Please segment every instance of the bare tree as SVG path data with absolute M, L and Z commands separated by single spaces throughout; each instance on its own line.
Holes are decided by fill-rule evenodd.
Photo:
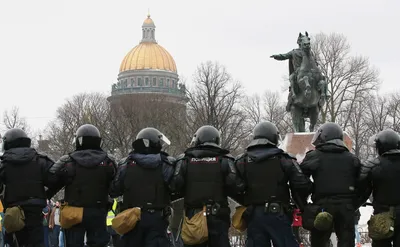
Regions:
M 125 95 L 118 96 L 118 99 L 111 104 L 111 117 L 109 121 L 112 126 L 109 133 L 113 136 L 114 145 L 121 153 L 126 155 L 131 150 L 131 145 L 139 131 L 144 128 L 149 127 L 153 127 L 158 129 L 166 135 L 171 141 L 171 145 L 167 150 L 172 156 L 182 152 L 188 142 L 186 119 L 186 107 L 185 103 L 175 98 L 168 95 L 156 94 L 145 94 Z
M 357 102 L 363 101 L 368 96 L 371 91 L 375 91 L 380 83 L 378 70 L 371 66 L 367 57 L 350 55 L 350 45 L 345 36 L 341 34 L 333 33 L 328 35 L 323 33 L 316 35 L 313 44 L 313 51 L 316 56 L 317 61 L 323 74 L 327 78 L 328 90 L 331 97 L 327 102 L 321 112 L 321 116 L 322 122 L 328 121 L 340 123 L 344 129 L 349 125 L 350 118 L 352 110 L 356 106 Z
M 74 96 L 57 109 L 57 116 L 55 120 L 50 123 L 48 130 L 49 147 L 56 158 L 73 150 L 73 141 L 76 130 L 83 124 L 92 124 L 96 126 L 102 134 L 103 140 L 103 147 L 107 150 L 113 150 L 113 148 L 110 144 L 111 137 L 109 136 L 110 122 L 108 121 L 109 117 L 109 105 L 104 94 L 97 93 L 83 93 Z
M 390 95 L 387 96 L 389 100 L 388 107 L 388 113 L 390 117 L 392 122 L 391 127 L 394 130 L 398 132 L 400 132 L 400 94 L 399 92 L 395 92 Z
M 375 96 L 370 97 L 367 103 L 368 112 L 367 113 L 368 115 L 366 116 L 367 120 L 368 127 L 371 132 L 372 133 L 376 133 L 385 129 L 386 128 L 391 127 L 390 117 L 389 112 L 389 102 L 387 98 L 377 95 Z
M 14 106 L 11 110 L 7 111 L 7 109 L 3 114 L 3 123 L 6 129 L 18 128 L 28 131 L 28 126 L 27 122 L 25 118 L 20 116 L 19 108 Z
M 287 134 L 285 133 L 293 132 L 293 127 L 291 121 L 290 114 L 287 113 L 284 105 L 280 99 L 280 94 L 277 92 L 266 91 L 264 94 L 263 102 L 265 115 L 263 119 L 271 122 L 275 124 L 279 130 L 282 135 Z
M 369 148 L 367 144 L 370 136 L 370 131 L 366 117 L 368 113 L 368 108 L 366 108 L 360 100 L 353 107 L 351 111 L 349 108 L 350 114 L 350 119 L 349 123 L 348 134 L 352 137 L 353 143 L 353 151 L 355 155 L 359 158 L 363 160 L 367 159 L 370 153 Z
M 229 149 L 233 152 L 239 148 L 239 141 L 250 133 L 245 124 L 246 120 L 246 114 L 240 107 L 243 98 L 242 87 L 240 83 L 234 81 L 231 76 L 227 71 L 225 67 L 216 62 L 208 61 L 199 65 L 194 75 L 193 80 L 194 88 L 188 91 L 188 120 L 191 133 L 194 133 L 196 129 L 203 125 L 212 125 L 221 131 L 222 147 Z
M 280 93 L 276 92 L 266 91 L 261 98 L 258 94 L 254 94 L 246 97 L 242 105 L 242 109 L 246 115 L 246 125 L 249 127 L 246 129 L 252 131 L 256 124 L 260 123 L 262 121 L 269 121 L 275 124 L 279 131 L 282 136 L 289 132 L 293 132 L 290 116 L 286 111 L 284 103 L 280 99 Z M 251 140 L 253 135 L 250 135 L 246 137 L 241 139 L 240 144 L 241 149 L 244 150 Z
M 351 110 L 349 105 L 348 108 L 350 115 L 349 125 L 347 131 L 353 140 L 353 151 L 360 159 L 364 160 L 376 154 L 374 149 L 370 146 L 368 144 L 370 137 L 385 129 L 390 128 L 396 131 L 399 131 L 399 121 L 398 117 L 399 111 L 400 100 L 398 92 L 385 95 L 380 95 L 374 94 L 370 95 L 367 102 L 363 101 L 358 101 Z
M 249 123 L 252 127 L 259 123 L 262 119 L 264 115 L 262 104 L 263 106 L 263 104 L 262 100 L 259 94 L 254 94 L 250 96 L 246 96 L 243 103 L 242 108 L 245 113 L 247 117 L 248 125 Z

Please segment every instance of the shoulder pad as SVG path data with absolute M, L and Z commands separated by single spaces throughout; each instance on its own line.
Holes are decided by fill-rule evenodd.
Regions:
M 56 173 L 57 172 L 67 163 L 72 161 L 72 160 L 69 155 L 64 155 L 52 165 L 49 171 L 52 173 Z
M 222 157 L 227 158 L 233 160 L 234 160 L 236 159 L 232 156 L 234 155 L 228 154 L 226 154 Z
M 54 163 L 54 161 L 45 154 L 43 153 L 39 153 L 38 151 L 37 155 L 41 158 L 42 158 L 46 160 Z
M 375 157 L 377 158 L 368 159 L 364 164 L 365 167 L 372 168 L 376 166 L 379 166 L 380 164 L 380 162 L 379 157 Z
M 176 157 L 176 161 L 177 161 L 181 160 L 185 158 L 185 153 L 183 153 L 181 154 Z

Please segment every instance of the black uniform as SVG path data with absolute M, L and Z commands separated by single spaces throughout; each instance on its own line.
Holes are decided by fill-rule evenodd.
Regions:
M 291 195 L 290 188 L 293 196 L 298 206 L 303 209 L 312 185 L 311 181 L 303 175 L 300 168 L 295 159 L 291 157 L 282 150 L 276 147 L 278 141 L 276 137 L 279 134 L 277 128 L 271 122 L 262 122 L 256 126 L 254 133 L 255 138 L 247 148 L 246 152 L 236 160 L 236 164 L 238 172 L 244 179 L 246 187 L 243 200 L 241 203 L 247 207 L 245 216 L 245 220 L 247 224 L 247 246 L 251 247 L 266 246 L 270 246 L 272 240 L 274 246 L 298 246 L 291 228 L 292 213 L 289 207 Z
M 394 206 L 396 208 L 395 213 L 396 215 L 394 231 L 394 235 L 391 239 L 377 240 L 373 240 L 372 247 L 391 246 L 400 246 L 400 195 L 398 189 L 400 186 L 400 153 L 399 146 L 400 138 L 397 133 L 390 129 L 382 131 L 376 135 L 376 146 L 379 156 L 365 162 L 362 167 L 360 175 L 360 180 L 362 184 L 361 189 L 365 192 L 361 198 L 360 202 L 366 201 L 372 190 L 374 214 L 380 213 L 388 211 L 390 206 Z
M 82 246 L 86 232 L 87 238 L 87 245 L 92 246 L 105 246 L 109 243 L 110 236 L 107 231 L 106 224 L 106 218 L 109 206 L 109 187 L 116 173 L 116 165 L 113 158 L 100 148 L 100 134 L 95 126 L 91 125 L 83 125 L 77 130 L 76 139 L 76 150 L 68 155 L 62 156 L 54 165 L 49 172 L 56 174 L 60 181 L 59 188 L 65 187 L 65 195 L 64 200 L 69 206 L 84 207 L 82 222 L 65 230 L 66 246 Z
M 21 230 L 14 233 L 19 246 L 29 245 L 34 246 L 44 246 L 44 235 L 42 222 L 43 222 L 42 210 L 46 205 L 46 195 L 45 186 L 51 188 L 53 185 L 54 181 L 48 172 L 53 163 L 48 157 L 37 153 L 35 149 L 30 148 L 31 142 L 23 130 L 17 129 L 11 129 L 4 134 L 3 141 L 3 148 L 5 151 L 1 158 L 0 173 L 0 187 L 5 186 L 5 194 L 2 202 L 5 210 L 15 206 L 20 206 L 23 210 L 25 214 L 25 227 Z M 13 233 L 5 233 L 5 242 L 11 246 L 17 246 L 13 239 Z
M 174 171 L 173 165 L 174 159 L 166 153 L 161 151 L 162 141 L 166 139 L 161 132 L 153 128 L 146 128 L 139 132 L 133 145 L 134 150 L 119 164 L 117 174 L 112 184 L 110 196 L 114 197 L 123 196 L 123 201 L 121 210 L 137 207 L 141 208 L 141 219 L 136 225 L 134 229 L 127 233 L 121 238 L 122 246 L 126 247 L 135 246 L 158 247 L 169 247 L 170 243 L 167 236 L 168 218 L 170 214 L 170 192 L 169 184 L 173 175 Z
M 190 245 L 198 247 L 202 246 L 215 247 L 223 247 L 230 246 L 228 232 L 230 225 L 230 210 L 228 206 L 228 200 L 227 196 L 236 196 L 244 187 L 237 175 L 234 165 L 234 158 L 230 155 L 228 151 L 219 147 L 219 133 L 213 126 L 202 126 L 196 133 L 195 138 L 194 147 L 187 149 L 182 156 L 178 157 L 172 184 L 173 189 L 184 197 L 185 215 L 189 219 L 202 210 L 204 206 L 215 209 L 213 214 L 207 215 L 208 235 L 208 241 L 199 245 Z
M 354 246 L 355 233 L 354 218 L 354 214 L 358 207 L 357 181 L 361 165 L 359 159 L 348 150 L 343 141 L 343 133 L 340 127 L 334 123 L 324 123 L 316 133 L 313 142 L 317 149 L 308 152 L 300 166 L 306 176 L 313 176 L 314 186 L 312 196 L 313 204 L 320 205 L 321 210 L 328 212 L 333 216 L 334 228 L 336 234 L 338 238 L 338 246 Z M 312 246 L 324 246 L 329 240 L 332 231 L 319 231 L 315 229 L 311 231 L 311 242 Z

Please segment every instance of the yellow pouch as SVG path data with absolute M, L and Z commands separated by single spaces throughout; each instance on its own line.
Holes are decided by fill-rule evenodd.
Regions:
M 205 214 L 206 210 L 205 206 L 202 211 L 195 214 L 190 220 L 188 217 L 184 216 L 184 218 L 181 231 L 181 236 L 184 243 L 184 244 L 189 245 L 194 245 L 203 243 L 207 241 L 208 239 L 208 233 L 207 218 Z
M 141 209 L 137 207 L 133 208 L 131 208 L 127 209 L 115 216 L 115 217 L 112 221 L 112 227 L 119 235 L 123 235 L 134 229 L 138 221 L 140 220 L 141 216 Z
M 11 233 L 16 232 L 22 230 L 25 226 L 25 215 L 23 209 L 19 206 L 13 206 L 15 207 L 7 208 L 4 217 L 4 226 L 7 233 Z
M 60 208 L 60 224 L 63 229 L 68 229 L 75 225 L 76 225 L 81 223 L 83 218 L 83 207 L 79 207 L 69 206 L 68 203 L 64 203 Z
M 243 216 L 243 214 L 247 208 L 243 206 L 240 206 L 236 207 L 236 210 L 232 218 L 232 225 L 234 228 L 240 232 L 244 232 L 247 228 L 246 222 L 244 220 L 242 216 Z

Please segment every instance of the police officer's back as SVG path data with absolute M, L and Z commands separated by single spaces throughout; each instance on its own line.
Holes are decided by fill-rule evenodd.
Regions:
M 320 206 L 318 211 L 324 211 L 328 213 L 324 216 L 328 223 L 325 225 L 332 225 L 331 216 L 333 216 L 333 226 L 338 238 L 338 246 L 354 246 L 355 233 L 354 224 L 354 212 L 358 208 L 357 199 L 357 183 L 358 175 L 361 165 L 359 160 L 354 154 L 350 153 L 343 140 L 343 132 L 341 128 L 338 124 L 329 122 L 324 124 L 318 129 L 313 138 L 312 142 L 316 149 L 308 152 L 300 166 L 306 176 L 313 176 L 314 185 L 312 193 L 312 198 L 313 204 Z M 311 242 L 312 246 L 324 246 L 328 241 L 332 231 L 332 227 L 326 226 L 330 229 L 322 232 L 315 229 L 311 230 Z
M 145 128 L 138 133 L 135 140 L 132 145 L 133 151 L 122 162 L 118 167 L 117 175 L 113 182 L 111 196 L 116 197 L 123 195 L 123 202 L 121 211 L 132 208 L 140 207 L 141 211 L 141 219 L 132 230 L 124 234 L 121 240 L 123 246 L 152 246 L 169 247 L 169 240 L 167 237 L 168 217 L 170 213 L 170 191 L 169 184 L 174 172 L 173 163 L 174 159 L 166 153 L 162 151 L 163 146 L 170 144 L 169 140 L 158 130 L 154 128 Z
M 279 132 L 275 125 L 269 122 L 261 122 L 254 127 L 253 138 L 254 138 L 248 146 L 245 153 L 238 157 L 236 161 L 236 165 L 239 172 L 244 179 L 246 187 L 242 204 L 247 207 L 244 218 L 248 226 L 247 233 L 248 242 L 249 246 L 270 246 L 271 239 L 274 246 L 299 246 L 291 230 L 291 219 L 292 217 L 289 205 L 291 198 L 289 184 L 290 184 L 292 194 L 300 209 L 303 209 L 305 203 L 311 187 L 311 181 L 303 175 L 296 160 L 277 147 L 279 138 Z
M 180 193 L 184 198 L 185 214 L 189 219 L 199 212 L 206 206 L 207 210 L 208 241 L 198 246 L 221 247 L 229 246 L 228 230 L 230 226 L 230 213 L 227 196 L 234 195 L 240 190 L 244 188 L 237 176 L 233 157 L 229 155 L 229 151 L 220 147 L 220 133 L 216 128 L 207 125 L 199 128 L 195 134 L 192 143 L 193 147 L 186 150 L 182 156 L 178 157 L 173 180 L 173 185 L 176 191 Z
M 106 226 L 106 218 L 109 206 L 108 194 L 110 185 L 116 173 L 116 165 L 112 157 L 101 149 L 101 138 L 99 130 L 94 125 L 86 124 L 79 127 L 76 132 L 75 141 L 76 149 L 72 153 L 62 156 L 53 166 L 50 171 L 58 176 L 60 180 L 59 188 L 65 186 L 65 203 L 74 207 L 83 208 L 83 215 L 81 223 L 74 225 L 70 228 L 65 230 L 65 235 L 67 246 L 81 246 L 84 241 L 84 237 L 86 232 L 88 245 L 101 246 L 105 246 L 109 241 L 109 237 Z
M 20 246 L 31 244 L 33 246 L 42 246 L 44 243 L 44 236 L 42 222 L 42 210 L 46 205 L 46 196 L 45 187 L 51 187 L 52 180 L 48 173 L 49 168 L 54 164 L 47 156 L 38 154 L 35 149 L 31 148 L 31 140 L 23 130 L 15 128 L 9 130 L 4 134 L 3 141 L 3 149 L 4 153 L 1 158 L 0 173 L 0 186 L 2 189 L 5 184 L 5 194 L 3 200 L 4 208 L 7 210 L 17 206 L 21 207 L 25 215 L 25 227 L 21 230 L 14 233 Z M 4 241 L 14 247 L 13 238 L 13 234 L 9 230 Z
M 390 129 L 386 129 L 373 136 L 372 140 L 378 154 L 376 158 L 369 159 L 363 164 L 360 175 L 360 179 L 362 183 L 362 191 L 366 191 L 365 192 L 360 199 L 360 204 L 367 200 L 372 190 L 373 199 L 374 215 L 384 213 L 389 211 L 390 207 L 394 207 L 394 211 L 396 219 L 395 221 L 393 237 L 380 240 L 373 240 L 373 246 L 379 247 L 384 246 L 396 246 L 400 245 L 400 195 L 399 191 L 400 185 L 400 138 L 397 132 Z

